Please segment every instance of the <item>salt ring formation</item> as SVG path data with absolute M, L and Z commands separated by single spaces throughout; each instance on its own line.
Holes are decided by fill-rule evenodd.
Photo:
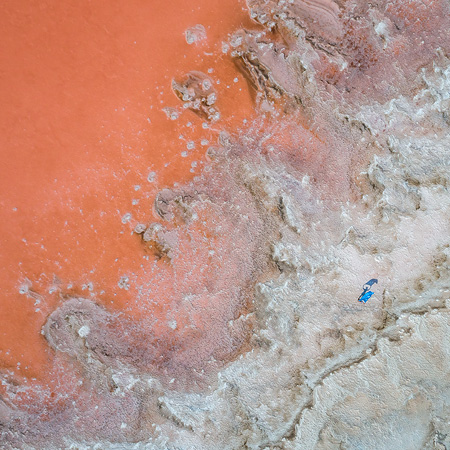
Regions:
M 2 119 L 2 286 L 0 330 L 0 449 L 285 450 L 341 449 L 380 450 L 450 449 L 450 4 L 448 0 L 207 0 L 115 3 L 81 1 L 74 4 L 7 2 L 2 20 Z

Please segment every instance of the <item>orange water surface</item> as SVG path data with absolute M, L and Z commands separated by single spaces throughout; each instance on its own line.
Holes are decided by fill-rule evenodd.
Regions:
M 22 376 L 45 380 L 52 354 L 40 332 L 46 318 L 65 295 L 79 295 L 95 299 L 111 308 L 126 309 L 135 293 L 134 288 L 125 289 L 118 281 L 141 266 L 143 255 L 141 243 L 132 232 L 137 221 L 149 222 L 155 193 L 163 187 L 188 181 L 201 172 L 209 143 L 216 143 L 218 130 L 235 128 L 254 115 L 252 99 L 245 81 L 229 55 L 222 52 L 222 44 L 232 32 L 243 26 L 251 26 L 244 0 L 132 0 L 125 2 L 74 0 L 59 2 L 48 0 L 5 0 L 0 21 L 0 127 L 0 145 L 2 156 L 0 169 L 1 235 L 0 356 L 0 368 Z M 202 118 L 185 109 L 177 120 L 170 120 L 162 109 L 166 107 L 183 108 L 171 88 L 171 79 L 192 70 L 205 72 L 215 81 L 221 120 L 205 128 Z M 184 31 L 200 23 L 207 31 L 207 40 L 188 45 Z M 196 147 L 187 148 L 190 141 Z

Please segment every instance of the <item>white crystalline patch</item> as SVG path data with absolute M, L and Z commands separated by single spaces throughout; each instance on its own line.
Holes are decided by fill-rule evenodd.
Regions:
M 20 284 L 19 289 L 19 293 L 22 295 L 29 294 L 30 289 L 32 284 L 30 280 L 27 278 Z
M 87 283 L 82 285 L 82 290 L 85 291 L 83 290 L 88 290 L 92 292 L 94 288 L 93 283 L 91 282 Z
M 129 222 L 130 221 L 132 217 L 131 213 L 126 213 L 122 218 L 121 220 L 123 224 L 125 224 Z
M 382 22 L 380 22 L 374 27 L 375 31 L 378 35 L 383 36 L 386 34 L 387 28 L 386 23 Z
M 129 281 L 129 277 L 127 276 L 122 276 L 119 281 L 118 284 L 119 288 L 126 290 L 128 290 L 130 286 Z
M 234 48 L 235 48 L 241 45 L 243 41 L 243 39 L 241 35 L 237 34 L 235 35 L 233 35 L 230 39 L 230 45 Z
M 178 119 L 180 114 L 179 113 L 176 109 L 167 107 L 162 109 L 164 110 L 163 111 L 170 120 L 176 120 Z
M 386 23 L 382 22 L 379 22 L 374 28 L 375 31 L 380 38 L 385 41 L 384 46 L 385 49 L 387 45 L 387 43 L 388 39 L 389 41 L 389 36 L 388 29 Z
M 85 325 L 83 325 L 78 331 L 78 335 L 83 338 L 87 336 L 89 334 L 90 330 L 89 326 Z
M 29 289 L 29 286 L 26 284 L 22 284 L 19 288 L 19 293 L 23 295 L 28 293 Z
M 206 34 L 206 30 L 204 26 L 200 24 L 198 24 L 194 26 L 189 28 L 185 31 L 185 36 L 186 42 L 190 45 L 200 41 L 205 40 L 207 36 Z

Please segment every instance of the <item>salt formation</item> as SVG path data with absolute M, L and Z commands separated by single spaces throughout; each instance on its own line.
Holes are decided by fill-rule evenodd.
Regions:
M 195 43 L 206 39 L 206 30 L 204 26 L 200 24 L 198 24 L 194 26 L 189 28 L 185 31 L 185 36 L 186 42 L 190 45 Z
M 138 449 L 441 449 L 450 448 L 450 322 L 450 227 L 450 139 L 448 114 L 450 85 L 450 5 L 444 1 L 282 1 L 249 1 L 250 15 L 265 28 L 258 31 L 241 30 L 232 37 L 233 58 L 254 87 L 261 116 L 238 132 L 220 137 L 220 145 L 208 149 L 209 164 L 201 176 L 188 185 L 162 191 L 154 203 L 158 220 L 136 226 L 135 231 L 146 250 L 156 252 L 174 283 L 173 312 L 160 340 L 154 337 L 151 323 L 136 323 L 99 307 L 94 300 L 70 298 L 48 317 L 43 333 L 50 347 L 77 367 L 82 386 L 72 381 L 79 400 L 70 410 L 55 410 L 47 421 L 37 421 L 38 412 L 22 410 L 7 401 L 0 403 L 1 437 L 7 448 Z M 199 114 L 209 106 L 207 97 L 185 92 L 189 83 L 199 87 L 200 77 L 174 85 L 182 101 L 197 102 Z M 363 284 L 373 277 L 380 280 L 367 304 L 357 302 Z M 188 291 L 191 272 L 196 274 L 196 292 Z M 19 387 L 10 385 L 11 399 Z
M 216 103 L 217 97 L 212 81 L 207 75 L 197 71 L 194 71 L 187 74 L 181 79 L 172 81 L 172 87 L 177 96 L 184 102 L 184 107 L 190 109 L 203 118 L 210 120 L 217 120 L 219 114 L 217 110 L 213 105 Z

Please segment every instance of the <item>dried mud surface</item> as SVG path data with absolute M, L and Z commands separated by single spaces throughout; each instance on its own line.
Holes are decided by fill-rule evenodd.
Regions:
M 147 319 L 133 320 L 99 306 L 93 298 L 66 298 L 47 318 L 41 333 L 60 361 L 75 368 L 69 398 L 77 397 L 77 402 L 50 402 L 44 415 L 39 405 L 40 390 L 35 387 L 25 395 L 37 399 L 35 405 L 24 407 L 17 400 L 26 388 L 19 381 L 3 376 L 7 392 L 0 403 L 0 433 L 4 448 L 45 449 L 306 449 L 450 449 L 450 122 L 450 5 L 448 1 L 268 0 L 248 0 L 248 10 L 260 29 L 236 31 L 228 41 L 230 55 L 253 88 L 258 117 L 237 130 L 222 130 L 218 144 L 208 149 L 208 166 L 192 182 L 161 190 L 146 223 L 136 224 L 135 233 L 143 247 L 157 255 L 159 267 L 147 285 L 157 285 L 160 276 L 174 278 L 166 322 L 155 333 L 150 308 Z M 179 101 L 207 120 L 215 121 L 214 92 L 205 74 L 194 72 L 172 82 Z M 374 296 L 365 304 L 357 302 L 363 283 L 377 277 Z

